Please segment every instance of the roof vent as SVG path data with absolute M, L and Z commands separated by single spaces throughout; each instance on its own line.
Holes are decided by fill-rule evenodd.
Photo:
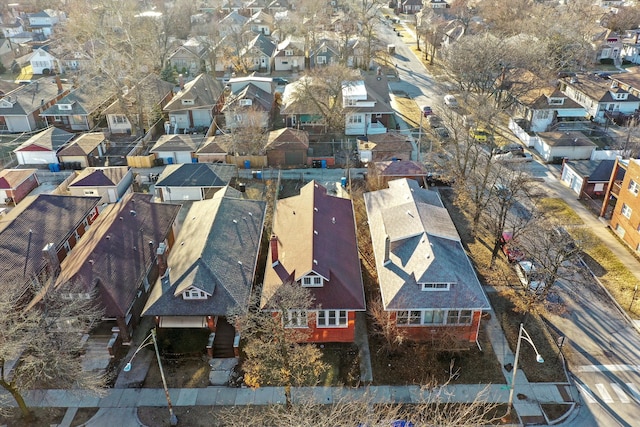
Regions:
M 233 221 L 234 224 L 237 224 L 238 222 L 235 218 Z
M 313 261 L 314 265 L 318 265 L 318 262 L 315 258 Z
M 318 234 L 317 230 L 314 230 L 314 235 L 318 235 Z
M 134 210 L 130 210 L 130 211 L 129 213 L 133 216 L 135 217 L 137 214 L 138 213 Z
M 238 261 L 238 263 L 241 267 L 243 265 L 242 261 Z
M 253 215 L 250 211 L 248 214 L 251 218 Z
M 318 208 L 316 207 L 314 207 L 314 211 L 317 212 L 318 210 Z
M 336 222 L 336 221 L 335 217 L 332 217 L 332 223 L 335 224 Z
M 92 259 L 91 258 L 88 262 L 92 265 L 96 262 Z
M 121 217 L 120 215 L 119 220 L 122 221 L 123 219 L 122 215 Z

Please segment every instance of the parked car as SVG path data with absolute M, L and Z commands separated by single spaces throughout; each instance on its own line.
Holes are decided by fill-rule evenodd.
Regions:
M 452 95 L 450 94 L 448 94 L 444 96 L 444 104 L 450 108 L 454 109 L 458 107 L 458 103 L 456 98 Z
M 424 106 L 422 107 L 421 108 L 421 112 L 422 110 L 423 117 L 427 117 L 433 114 L 432 108 L 429 106 Z
M 531 155 L 532 154 L 517 151 L 513 151 L 503 154 L 498 154 L 493 157 L 496 161 L 503 162 L 531 162 L 533 159 Z
M 448 139 L 450 136 L 448 129 L 445 127 L 441 126 L 433 129 L 439 139 L 444 140 L 444 139 Z
M 499 147 L 497 147 L 493 149 L 493 154 L 504 154 L 509 153 L 514 151 L 523 152 L 524 152 L 524 148 L 521 145 L 514 143 Z
M 524 260 L 525 256 L 524 251 L 517 247 L 512 240 L 513 233 L 509 232 L 503 232 L 500 241 L 503 253 L 506 255 L 508 262 L 512 263 L 517 262 Z
M 489 132 L 484 129 L 480 128 L 472 128 L 474 129 L 470 129 L 470 134 L 472 138 L 479 142 L 486 142 L 490 139 L 491 135 Z
M 466 128 L 470 128 L 475 127 L 475 119 L 473 116 L 469 115 L 464 115 L 463 118 L 463 126 Z
M 271 80 L 278 86 L 284 86 L 288 84 L 289 82 L 289 81 L 283 78 L 279 77 L 275 77 Z
M 433 114 L 432 114 L 427 117 L 427 122 L 432 128 L 436 128 L 442 126 L 442 120 L 437 116 Z
M 539 272 L 540 268 L 531 261 L 524 260 L 518 262 L 516 265 L 516 272 L 523 286 L 536 293 L 540 292 L 545 288 L 544 275 Z

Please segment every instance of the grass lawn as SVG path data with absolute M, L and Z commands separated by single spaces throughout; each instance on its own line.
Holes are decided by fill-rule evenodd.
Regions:
M 560 223 L 564 225 L 583 225 L 584 223 L 580 216 L 575 213 L 572 208 L 567 205 L 561 198 L 543 198 L 540 202 L 540 209 L 550 217 L 555 218 Z

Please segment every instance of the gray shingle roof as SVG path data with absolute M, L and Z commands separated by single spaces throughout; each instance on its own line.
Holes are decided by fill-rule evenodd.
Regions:
M 179 235 L 168 259 L 169 272 L 166 276 L 169 280 L 159 280 L 153 288 L 143 314 L 150 316 L 184 316 L 227 315 L 231 309 L 247 310 L 253 282 L 264 222 L 266 203 L 262 201 L 236 198 L 237 192 L 218 191 L 212 199 L 194 202 L 186 217 Z M 192 287 L 202 290 L 212 295 L 206 299 L 184 300 L 181 293 Z
M 168 135 L 163 135 L 159 137 L 157 141 L 151 149 L 150 152 L 154 153 L 158 152 L 179 151 L 195 152 L 200 146 L 204 140 L 203 135 L 177 134 L 172 134 Z
M 389 182 L 389 188 L 364 194 L 383 303 L 386 310 L 427 309 L 489 309 L 490 305 L 462 245 L 454 225 L 437 192 L 420 188 L 417 182 L 409 179 L 402 179 Z M 423 291 L 420 283 L 451 283 L 449 291 Z M 387 235 L 390 241 L 389 261 L 385 266 L 385 242 Z
M 158 187 L 225 187 L 237 173 L 237 169 L 236 165 L 224 164 L 192 163 L 187 164 L 169 165 L 164 170 L 155 186 Z

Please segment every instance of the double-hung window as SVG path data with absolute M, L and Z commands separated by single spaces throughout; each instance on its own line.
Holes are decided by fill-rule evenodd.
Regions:
M 640 191 L 640 184 L 639 184 L 633 180 L 630 180 L 629 187 L 628 186 L 629 192 L 630 192 L 636 196 L 637 196 Z
M 284 313 L 284 326 L 288 328 L 305 328 L 308 326 L 307 319 L 307 310 L 289 310 Z
M 317 316 L 317 327 L 344 327 L 348 326 L 347 310 L 319 310 Z
M 621 214 L 628 219 L 630 218 L 632 213 L 632 209 L 626 204 L 623 203 L 622 209 L 621 210 Z
M 470 324 L 472 320 L 472 310 L 448 310 L 447 317 L 447 324 Z

